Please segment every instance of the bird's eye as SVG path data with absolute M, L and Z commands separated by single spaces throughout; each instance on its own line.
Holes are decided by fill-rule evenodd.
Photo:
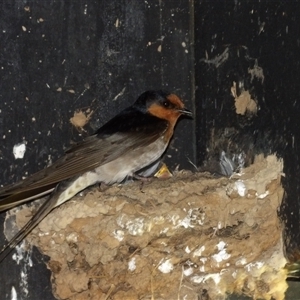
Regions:
M 165 108 L 169 108 L 170 106 L 170 102 L 169 101 L 165 101 L 164 100 L 163 105 Z

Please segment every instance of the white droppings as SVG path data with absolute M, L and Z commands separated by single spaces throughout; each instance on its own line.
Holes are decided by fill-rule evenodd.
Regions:
M 177 228 L 181 226 L 185 228 L 190 228 L 188 227 L 192 228 L 194 227 L 191 223 L 191 218 L 188 216 L 186 217 L 180 221 L 179 220 L 179 224 L 175 227 Z
M 123 214 L 117 218 L 117 224 L 122 228 L 127 230 L 129 234 L 134 235 L 141 235 L 146 231 L 150 231 L 151 229 L 151 223 L 146 221 L 144 218 L 140 217 L 140 218 L 131 219 L 125 214 Z
M 187 213 L 187 216 L 183 219 L 178 221 L 176 227 L 177 228 L 183 226 L 181 227 L 188 228 L 192 228 L 196 227 L 192 224 L 199 223 L 197 224 L 202 225 L 204 221 L 198 218 L 197 209 L 189 209 Z M 175 218 L 175 215 L 172 219 L 174 225 L 174 220 L 177 221 L 179 217 Z M 185 209 L 184 210 L 185 212 Z
M 213 255 L 212 257 L 215 261 L 219 263 L 220 262 L 224 260 L 225 260 L 229 259 L 231 255 L 226 252 L 226 249 L 223 250 L 222 250 L 217 254 Z
M 136 235 L 142 235 L 144 232 L 144 218 L 135 218 L 134 220 L 130 220 L 126 223 L 126 227 L 129 233 L 130 234 L 135 236 Z
M 186 47 L 186 43 L 184 42 L 181 43 L 182 47 L 186 48 L 184 47 Z
M 15 247 L 16 253 L 12 257 L 12 259 L 16 261 L 17 264 L 21 266 L 20 278 L 19 285 L 21 293 L 20 298 L 20 299 L 27 298 L 29 290 L 28 289 L 28 271 L 29 267 L 32 267 L 33 265 L 31 257 L 31 251 L 28 251 L 26 246 L 25 248 L 25 241 L 22 241 L 20 244 Z
M 77 243 L 78 241 L 78 237 L 77 233 L 74 232 L 66 236 L 66 241 L 68 242 Z
M 164 259 L 162 259 L 158 267 L 158 268 L 161 272 L 166 274 L 171 272 L 172 271 L 174 267 L 170 259 L 166 260 L 163 263 L 162 260 Z
M 204 264 L 206 263 L 207 259 L 206 257 L 202 257 L 201 259 L 200 257 L 200 261 Z
M 217 245 L 217 247 L 219 251 L 223 250 L 226 245 L 227 244 L 223 241 L 220 241 Z
M 204 276 L 194 276 L 192 279 L 193 282 L 196 283 L 201 283 L 207 281 L 209 279 L 213 279 L 213 282 L 214 280 L 215 284 L 218 284 L 219 283 L 221 279 L 221 275 L 218 273 L 211 273 L 213 274 L 208 274 Z
M 12 286 L 11 293 L 11 300 L 18 300 L 17 293 L 14 287 L 15 286 Z
M 193 276 L 192 279 L 193 282 L 196 283 L 200 283 L 204 281 L 204 276 L 200 276 L 196 275 L 198 276 Z
M 212 258 L 218 263 L 223 262 L 221 261 L 229 259 L 231 255 L 226 252 L 226 247 L 225 249 L 226 243 L 222 241 L 220 241 L 217 246 L 219 253 L 212 255 Z
M 125 234 L 123 230 L 116 230 L 113 232 L 113 236 L 119 241 L 122 241 L 124 238 Z
M 186 246 L 185 251 L 186 253 L 190 253 L 191 251 L 189 248 L 189 246 Z
M 252 271 L 250 270 L 254 268 L 258 269 L 262 268 L 264 265 L 264 263 L 262 262 L 256 262 L 252 263 L 249 263 L 249 264 L 245 266 L 245 267 L 248 272 Z
M 15 159 L 21 159 L 23 158 L 26 151 L 26 143 L 24 140 L 24 142 L 16 144 L 13 148 L 13 152 Z
M 162 234 L 166 234 L 168 231 L 169 229 L 170 228 L 166 227 L 160 231 L 160 236 Z
M 38 236 L 42 237 L 43 236 L 47 236 L 51 234 L 48 232 L 40 232 L 39 231 Z
M 235 264 L 236 264 L 236 266 L 244 265 L 247 264 L 247 260 L 244 258 L 240 258 L 242 259 L 237 260 Z
M 205 246 L 204 245 L 202 246 L 198 249 L 194 251 L 193 255 L 194 257 L 197 256 L 201 256 L 203 251 L 205 250 Z
M 20 285 L 22 289 L 22 292 L 26 295 L 28 295 L 28 272 L 27 268 L 24 267 L 20 274 L 22 276 L 20 276 L 21 278 Z
M 24 246 L 25 246 L 25 242 L 23 240 L 20 244 L 15 247 L 15 249 L 17 253 L 15 253 L 12 255 L 12 259 L 15 260 L 18 265 L 20 264 L 20 262 L 26 259 L 28 259 L 28 261 L 27 261 L 30 266 L 32 266 L 32 262 L 31 258 Z
M 177 215 L 171 215 L 173 216 L 168 216 L 168 220 L 172 222 L 173 225 L 176 225 L 177 221 L 179 218 L 179 216 Z
M 241 197 L 244 197 L 246 193 L 246 187 L 244 183 L 240 180 L 239 180 L 235 182 L 235 188 L 238 193 Z
M 128 270 L 130 271 L 134 271 L 136 268 L 136 258 L 134 257 L 132 257 L 130 261 L 128 263 Z
M 260 199 L 262 199 L 269 195 L 269 191 L 265 191 L 267 192 L 261 194 L 257 194 L 257 197 Z
M 186 276 L 190 276 L 192 273 L 193 275 L 194 269 L 191 267 L 188 268 L 183 271 L 184 276 L 185 275 Z

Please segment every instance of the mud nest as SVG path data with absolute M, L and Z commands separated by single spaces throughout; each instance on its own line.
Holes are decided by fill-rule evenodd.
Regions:
M 225 299 L 228 293 L 235 293 L 247 295 L 253 298 L 273 299 L 283 299 L 286 288 L 286 274 L 283 268 L 286 262 L 283 252 L 282 237 L 282 227 L 277 215 L 277 210 L 281 203 L 283 192 L 280 180 L 282 175 L 282 162 L 274 156 L 263 157 L 259 155 L 254 164 L 231 178 L 216 178 L 209 174 L 184 171 L 176 172 L 172 178 L 164 180 L 156 178 L 142 186 L 139 181 L 120 186 L 113 186 L 103 191 L 95 187 L 76 197 L 47 216 L 28 238 L 29 242 L 37 246 L 42 253 L 50 257 L 48 266 L 52 273 L 52 280 L 53 293 L 57 299 L 199 299 L 201 295 L 207 299 Z M 35 207 L 30 207 L 17 212 L 17 226 L 24 224 Z

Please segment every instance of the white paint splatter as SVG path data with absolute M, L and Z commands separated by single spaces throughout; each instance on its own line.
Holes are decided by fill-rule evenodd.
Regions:
M 128 268 L 130 271 L 134 271 L 136 268 L 136 258 L 134 257 L 132 257 L 130 261 L 128 263 Z
M 165 273 L 170 273 L 173 269 L 174 267 L 170 259 L 166 260 L 163 262 L 161 262 L 165 259 L 162 259 L 158 267 L 158 268 L 161 272 L 167 274 Z
M 24 141 L 24 142 L 16 144 L 13 148 L 13 152 L 15 159 L 21 159 L 23 158 L 26 151 L 26 141 Z

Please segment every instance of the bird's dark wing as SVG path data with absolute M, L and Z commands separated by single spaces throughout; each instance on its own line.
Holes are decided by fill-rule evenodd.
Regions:
M 127 109 L 107 123 L 102 127 L 93 135 L 69 149 L 64 156 L 59 159 L 52 165 L 34 174 L 22 181 L 2 188 L 0 190 L 0 211 L 4 211 L 29 200 L 36 198 L 36 196 L 53 190 L 57 183 L 92 170 L 99 166 L 107 163 L 134 149 L 145 146 L 153 142 L 165 132 L 168 126 L 168 122 L 150 115 L 133 111 Z

